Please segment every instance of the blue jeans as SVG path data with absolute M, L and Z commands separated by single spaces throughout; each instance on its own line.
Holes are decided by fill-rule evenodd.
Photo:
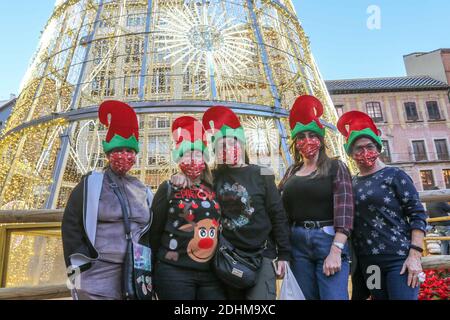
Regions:
M 347 243 L 342 254 L 342 264 L 341 271 L 331 276 L 327 277 L 323 272 L 323 264 L 330 252 L 331 247 L 334 240 L 334 236 L 326 233 L 321 229 L 306 229 L 302 227 L 292 227 L 291 237 L 292 253 L 293 258 L 292 263 L 292 270 L 307 300 L 348 300 L 348 284 L 350 268 L 349 265 L 349 249 Z
M 380 287 L 372 289 L 369 287 L 372 297 L 376 300 L 418 300 L 419 288 L 420 287 L 412 288 L 407 285 L 408 271 L 407 271 L 402 275 L 400 275 L 401 270 L 406 259 L 406 257 L 390 255 L 376 255 L 372 256 L 358 256 L 358 262 L 361 268 L 366 284 L 375 284 L 374 279 L 375 273 L 372 268 L 368 270 L 369 267 L 374 266 L 378 266 L 380 271 Z

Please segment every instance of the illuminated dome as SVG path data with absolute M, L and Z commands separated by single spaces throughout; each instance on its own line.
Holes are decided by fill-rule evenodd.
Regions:
M 252 162 L 270 166 L 280 176 L 290 163 L 287 118 L 289 109 L 297 96 L 304 94 L 316 95 L 325 105 L 325 121 L 335 124 L 337 116 L 309 48 L 309 42 L 297 18 L 292 2 L 288 0 L 217 0 L 205 1 L 155 0 L 59 0 L 44 30 L 35 56 L 24 78 L 18 100 L 0 140 L 0 209 L 18 205 L 24 208 L 63 208 L 70 192 L 84 174 L 106 165 L 100 144 L 106 132 L 97 119 L 97 110 L 100 102 L 109 98 L 129 102 L 139 114 L 142 149 L 134 174 L 154 189 L 176 169 L 171 157 L 170 125 L 173 119 L 183 114 L 201 115 L 208 107 L 219 104 L 231 107 L 238 113 L 245 128 L 248 141 L 248 151 Z M 342 141 L 338 134 L 329 134 L 328 141 L 331 155 L 343 156 Z

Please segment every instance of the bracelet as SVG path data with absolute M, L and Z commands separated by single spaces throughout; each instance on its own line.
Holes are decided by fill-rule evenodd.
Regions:
M 413 249 L 421 253 L 423 253 L 424 249 L 423 251 L 423 248 L 420 247 L 412 244 L 410 245 L 410 249 Z

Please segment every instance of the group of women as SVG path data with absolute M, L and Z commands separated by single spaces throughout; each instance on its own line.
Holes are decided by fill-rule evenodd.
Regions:
M 307 300 L 348 300 L 348 277 L 352 269 L 353 299 L 418 299 L 420 263 L 424 233 L 426 229 L 426 214 L 410 177 L 402 170 L 384 165 L 379 158 L 382 151 L 381 134 L 370 117 L 364 113 L 355 111 L 344 114 L 336 125 L 346 140 L 345 149 L 360 171 L 354 178 L 343 161 L 328 157 L 325 140 L 326 130 L 320 118 L 323 114 L 323 106 L 317 98 L 303 95 L 295 101 L 290 114 L 293 163 L 277 187 L 274 175 L 266 168 L 250 164 L 246 151 L 245 133 L 238 118 L 230 108 L 217 106 L 207 109 L 201 121 L 187 116 L 176 119 L 172 127 L 174 142 L 173 158 L 178 164 L 179 172 L 160 185 L 155 195 L 137 179 L 129 175 L 139 151 L 139 129 L 136 115 L 131 107 L 121 102 L 107 101 L 100 106 L 99 118 L 109 129 L 103 145 L 109 164 L 103 173 L 94 172 L 85 176 L 71 194 L 64 215 L 62 230 L 64 251 L 67 266 L 80 272 L 77 285 L 72 291 L 75 299 L 119 299 L 123 297 L 122 278 L 127 245 L 127 235 L 132 234 L 132 242 L 139 243 L 148 240 L 152 252 L 153 270 L 153 287 L 159 299 L 166 300 L 276 300 L 276 280 L 283 278 L 289 265 Z M 222 238 L 238 250 L 249 255 L 261 254 L 261 261 L 257 264 L 256 281 L 249 287 L 232 285 L 218 276 L 213 265 Z M 124 196 L 129 219 L 130 233 L 125 232 L 123 206 L 118 200 L 114 188 L 119 188 Z M 208 167 L 210 153 L 215 155 L 213 170 Z M 211 133 L 211 146 L 207 144 L 206 132 Z M 373 282 L 374 266 L 378 272 Z

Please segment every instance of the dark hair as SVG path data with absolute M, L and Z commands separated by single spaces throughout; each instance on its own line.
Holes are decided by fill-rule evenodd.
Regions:
M 202 173 L 201 177 L 201 181 L 206 182 L 212 189 L 213 183 L 213 179 L 211 171 L 209 166 L 205 161 L 205 169 Z

